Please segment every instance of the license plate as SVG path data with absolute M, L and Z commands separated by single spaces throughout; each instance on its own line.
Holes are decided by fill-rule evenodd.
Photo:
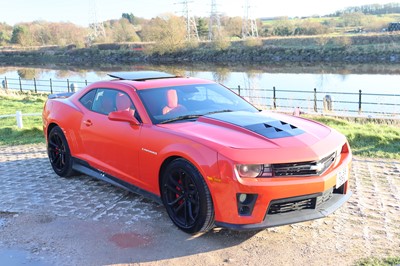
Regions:
M 344 184 L 348 179 L 349 175 L 349 172 L 348 165 L 340 170 L 339 171 L 336 176 L 336 188 L 338 188 Z

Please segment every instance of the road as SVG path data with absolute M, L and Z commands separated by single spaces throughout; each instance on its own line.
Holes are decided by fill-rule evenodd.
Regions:
M 0 146 L 0 265 L 98 265 L 121 264 L 144 265 L 327 265 L 351 265 L 359 259 L 371 256 L 400 256 L 400 162 L 362 158 L 355 158 L 352 169 L 351 188 L 354 193 L 348 203 L 327 218 L 253 232 L 235 232 L 217 228 L 205 234 L 194 236 L 183 233 L 172 224 L 162 206 L 141 197 L 86 176 L 79 176 L 71 178 L 60 178 L 54 174 L 47 158 L 44 144 L 36 145 Z

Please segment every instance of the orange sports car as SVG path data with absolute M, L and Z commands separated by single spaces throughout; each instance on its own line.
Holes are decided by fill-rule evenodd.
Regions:
M 177 227 L 188 233 L 206 231 L 215 226 L 238 230 L 257 229 L 299 222 L 324 217 L 339 208 L 351 195 L 348 184 L 349 172 L 352 157 L 350 148 L 346 138 L 335 130 L 313 121 L 302 118 L 260 110 L 224 86 L 208 80 L 176 76 L 161 72 L 149 71 L 109 73 L 113 80 L 95 82 L 78 92 L 50 95 L 43 109 L 43 126 L 50 163 L 56 174 L 65 178 L 81 172 L 140 194 L 164 204 L 170 218 Z

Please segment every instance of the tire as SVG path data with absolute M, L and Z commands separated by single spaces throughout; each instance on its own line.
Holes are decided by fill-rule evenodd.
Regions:
M 193 234 L 210 230 L 214 225 L 214 208 L 209 190 L 200 172 L 190 163 L 186 160 L 181 158 L 173 160 L 166 168 L 161 179 L 161 194 L 162 200 L 169 216 L 173 222 L 178 228 L 187 233 Z
M 48 138 L 47 145 L 47 149 L 48 155 L 51 165 L 53 169 L 56 174 L 62 177 L 69 177 L 75 174 L 74 170 L 72 169 L 73 163 L 68 144 L 64 134 L 60 127 L 56 126 L 50 132 Z

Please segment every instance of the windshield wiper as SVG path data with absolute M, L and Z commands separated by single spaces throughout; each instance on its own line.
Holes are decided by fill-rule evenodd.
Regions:
M 193 118 L 197 118 L 203 115 L 182 115 L 184 116 L 180 116 L 166 120 L 165 120 L 159 123 L 162 124 L 163 124 L 177 121 L 193 119 Z
M 164 124 L 173 122 L 177 121 L 193 119 L 194 118 L 198 118 L 204 115 L 208 115 L 213 114 L 227 112 L 233 112 L 233 110 L 227 109 L 226 110 L 222 110 L 214 111 L 204 114 L 194 115 L 186 115 L 180 116 L 173 118 L 165 120 L 161 122 L 160 123 L 160 124 Z
M 223 110 L 213 111 L 205 114 L 205 115 L 209 115 L 219 113 L 229 112 L 233 112 L 233 110 L 227 109 Z

